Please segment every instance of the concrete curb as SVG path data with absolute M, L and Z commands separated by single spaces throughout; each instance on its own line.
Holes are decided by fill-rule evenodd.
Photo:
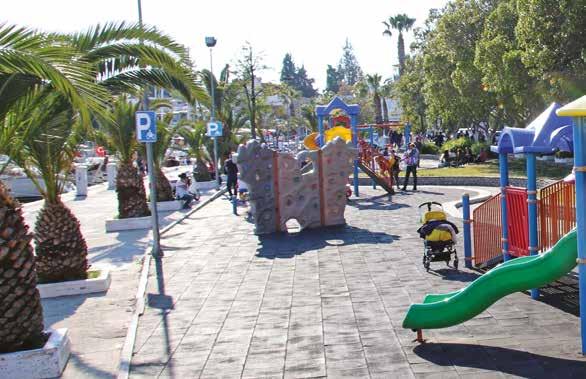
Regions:
M 470 199 L 470 204 L 474 204 L 481 203 L 487 200 L 493 196 L 490 192 L 483 189 L 477 188 L 461 187 L 449 186 L 445 187 L 460 189 L 477 192 L 479 193 L 479 195 Z M 462 207 L 462 200 L 457 200 L 449 202 L 443 204 L 444 208 L 447 213 L 453 217 L 461 219 L 462 215 L 459 209 Z
M 144 253 L 144 257 L 137 292 L 135 297 L 137 301 L 134 313 L 128 329 L 123 348 L 120 354 L 117 379 L 128 379 L 130 370 L 130 366 L 140 317 L 144 312 L 145 306 L 145 296 L 148 280 L 148 276 L 152 257 L 151 253 L 152 247 L 151 243 Z M 182 222 L 194 213 L 218 198 L 222 195 L 227 192 L 227 188 L 223 188 L 206 200 L 180 218 L 161 230 L 160 236 L 167 232 L 175 226 Z

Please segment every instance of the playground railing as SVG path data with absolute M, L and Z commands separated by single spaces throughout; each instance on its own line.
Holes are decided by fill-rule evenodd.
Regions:
M 476 266 L 482 266 L 487 264 L 502 257 L 501 224 L 501 194 L 496 194 L 479 206 L 473 212 L 473 240 L 474 244 L 473 263 Z
M 508 238 L 508 254 L 516 257 L 529 255 L 529 240 L 528 223 L 527 188 L 507 186 L 506 193 Z
M 550 248 L 560 239 L 574 228 L 576 224 L 575 213 L 575 187 L 574 183 L 567 183 L 562 180 L 545 187 L 538 192 L 538 206 L 539 222 L 540 250 L 544 251 Z

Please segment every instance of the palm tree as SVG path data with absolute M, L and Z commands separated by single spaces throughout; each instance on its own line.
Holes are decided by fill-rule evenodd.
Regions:
M 383 120 L 382 116 L 381 103 L 381 97 L 380 93 L 381 89 L 381 81 L 382 77 L 378 74 L 372 75 L 366 75 L 366 82 L 373 97 L 373 103 L 375 111 L 375 123 L 380 124 Z
M 204 145 L 206 133 L 206 126 L 203 121 L 197 122 L 192 122 L 186 121 L 179 124 L 177 132 L 180 136 L 184 138 L 184 142 L 189 146 L 189 154 L 196 159 L 196 173 L 195 180 L 199 182 L 210 181 L 211 178 L 206 166 L 205 161 L 209 161 L 210 159 L 208 152 Z
M 416 20 L 417 19 L 411 18 L 405 14 L 398 14 L 393 17 L 389 17 L 388 21 L 383 21 L 384 26 L 385 24 L 386 29 L 382 34 L 391 36 L 391 28 L 398 30 L 399 34 L 398 39 L 398 46 L 399 68 L 399 75 L 402 75 L 404 69 L 405 57 L 405 52 L 403 35 L 403 31 L 409 31 L 412 27 Z
M 84 32 L 70 34 L 65 37 L 68 43 L 76 49 L 81 59 L 91 64 L 98 83 L 114 95 L 123 94 L 137 94 L 149 86 L 157 86 L 173 91 L 192 105 L 196 101 L 205 99 L 206 95 L 192 70 L 187 49 L 153 27 L 143 26 L 137 24 L 129 25 L 123 22 L 117 23 L 98 24 Z
M 0 309 L 3 315 L 0 319 L 0 353 L 6 353 L 28 348 L 36 348 L 42 346 L 44 342 L 43 331 L 43 310 L 41 305 L 39 293 L 36 287 L 37 277 L 35 266 L 35 259 L 31 242 L 33 236 L 29 233 L 22 214 L 20 204 L 10 196 L 5 186 L 0 181 L 0 235 L 5 240 L 0 251 Z
M 315 111 L 315 106 L 312 104 L 308 104 L 310 105 L 305 105 L 301 107 L 301 114 L 303 122 L 304 123 L 306 128 L 308 128 L 312 132 L 316 132 L 318 128 L 318 122 L 317 117 Z
M 389 122 L 388 108 L 386 99 L 390 97 L 392 92 L 392 83 L 387 80 L 385 80 L 384 84 L 381 86 L 380 93 L 382 101 L 382 114 L 383 122 Z
M 139 104 L 131 104 L 126 96 L 120 96 L 114 103 L 112 109 L 112 120 L 100 121 L 100 129 L 97 133 L 98 139 L 101 143 L 117 153 L 119 160 L 117 177 L 116 178 L 116 187 L 118 202 L 119 218 L 144 217 L 150 214 L 147 202 L 143 178 L 139 175 L 138 171 L 133 165 L 133 155 L 138 149 L 138 144 L 135 134 L 135 114 L 139 107 Z
M 79 114 L 65 98 L 48 87 L 36 91 L 25 99 L 19 101 L 4 121 L 24 131 L 23 141 L 18 151 L 10 150 L 10 156 L 25 172 L 45 200 L 35 225 L 35 238 L 38 278 L 44 282 L 52 282 L 83 279 L 87 278 L 87 245 L 81 233 L 79 221 L 60 198 L 66 178 L 72 167 L 76 145 L 80 142 L 79 136 L 83 126 Z
M 0 28 L 0 152 L 16 158 L 25 156 L 24 148 L 33 153 L 26 160 L 31 164 L 49 157 L 45 153 L 50 147 L 52 154 L 66 153 L 60 149 L 54 150 L 54 143 L 41 144 L 42 138 L 56 141 L 62 137 L 48 133 L 40 133 L 40 123 L 35 124 L 31 121 L 43 117 L 49 122 L 48 113 L 43 115 L 38 94 L 43 88 L 50 88 L 42 94 L 58 95 L 78 111 L 76 117 L 83 122 L 89 121 L 90 113 L 102 109 L 104 90 L 94 85 L 94 77 L 83 60 L 75 59 L 77 52 L 43 33 L 1 23 Z M 36 264 L 31 243 L 32 237 L 23 219 L 19 204 L 11 198 L 5 186 L 0 181 L 0 237 L 3 241 L 0 250 L 0 326 L 0 353 L 41 347 L 47 338 L 43 335 L 43 317 L 39 294 L 36 288 L 37 276 Z M 46 214 L 46 207 L 54 207 L 58 212 L 52 215 L 55 234 L 51 232 L 48 225 L 39 219 L 40 232 L 37 237 L 41 273 L 46 272 L 48 254 L 56 253 L 57 270 L 68 276 L 84 277 L 85 263 L 84 243 L 75 219 L 70 219 L 67 210 L 56 205 L 55 198 L 59 182 L 55 183 L 55 178 L 50 178 L 46 169 L 59 171 L 57 166 L 65 162 L 58 159 L 57 164 L 45 163 L 40 173 L 47 179 L 45 193 L 46 203 L 41 215 Z M 51 239 L 56 234 L 63 234 L 66 239 Z M 58 124 L 47 122 L 47 129 Z M 52 241 L 54 246 L 47 246 L 46 241 Z M 36 101 L 40 107 L 31 107 Z M 32 167 L 25 164 L 24 169 Z M 50 114 L 57 115 L 52 109 Z

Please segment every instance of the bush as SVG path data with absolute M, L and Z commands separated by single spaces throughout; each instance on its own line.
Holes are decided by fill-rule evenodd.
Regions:
M 481 149 L 483 149 L 488 153 L 490 153 L 490 146 L 488 143 L 482 142 L 477 142 L 471 145 L 471 147 L 472 153 L 476 156 L 480 153 Z
M 473 142 L 470 138 L 462 137 L 461 138 L 450 140 L 445 143 L 441 146 L 440 151 L 442 152 L 446 150 L 463 149 L 466 147 L 471 147 L 473 143 Z
M 438 154 L 439 150 L 439 149 L 434 143 L 430 142 L 426 142 L 422 144 L 420 151 L 421 154 Z
M 558 151 L 555 153 L 555 157 L 560 158 L 573 158 L 573 152 L 563 151 Z

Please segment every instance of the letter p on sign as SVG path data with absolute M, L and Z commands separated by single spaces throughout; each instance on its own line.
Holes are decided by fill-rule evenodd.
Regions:
M 151 111 L 140 111 L 135 113 L 136 129 L 136 134 L 138 142 L 144 142 L 151 143 L 157 141 L 156 126 L 156 121 L 155 112 Z

